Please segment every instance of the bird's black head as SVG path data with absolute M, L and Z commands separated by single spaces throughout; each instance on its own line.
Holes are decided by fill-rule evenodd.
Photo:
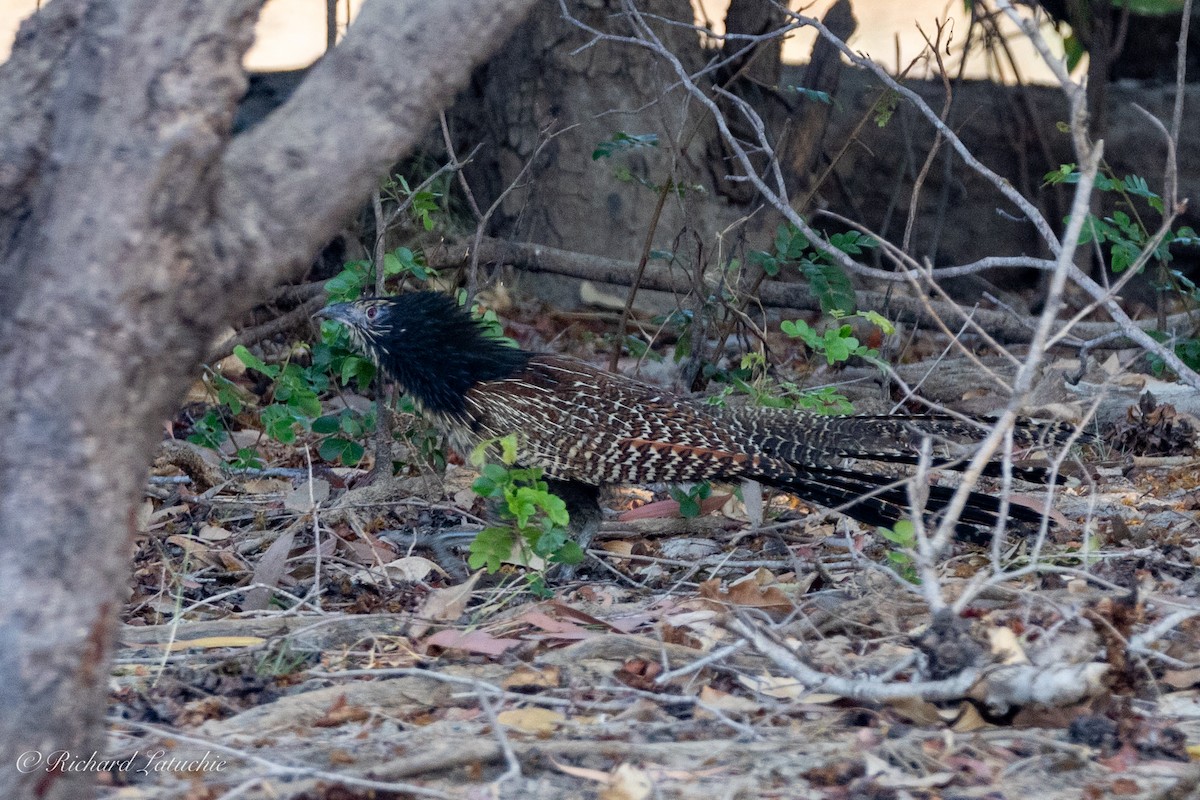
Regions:
M 390 297 L 363 298 L 357 301 L 327 306 L 316 314 L 345 325 L 355 345 L 376 363 L 385 375 L 395 381 L 425 408 L 433 412 L 460 415 L 465 411 L 464 395 L 478 382 L 506 378 L 523 368 L 530 354 L 488 336 L 479 324 L 450 297 L 437 292 L 425 291 Z

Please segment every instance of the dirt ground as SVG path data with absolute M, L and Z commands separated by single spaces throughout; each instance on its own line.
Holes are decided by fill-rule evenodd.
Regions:
M 619 798 L 1186 798 L 1200 793 L 1200 615 L 1196 518 L 1200 465 L 1191 455 L 1155 456 L 1155 446 L 1179 453 L 1195 433 L 1187 414 L 1164 407 L 1111 424 L 1103 444 L 1089 446 L 1052 501 L 1056 524 L 1041 538 L 1010 537 L 992 549 L 958 544 L 937 562 L 933 580 L 916 583 L 899 548 L 874 532 L 782 497 L 768 498 L 760 523 L 729 487 L 716 487 L 703 515 L 685 520 L 663 487 L 635 487 L 606 498 L 610 515 L 581 575 L 540 592 L 518 567 L 467 575 L 464 547 L 490 512 L 470 488 L 476 471 L 452 458 L 444 476 L 414 468 L 388 489 L 362 483 L 369 461 L 352 470 L 308 463 L 303 445 L 272 445 L 269 472 L 251 476 L 220 473 L 215 455 L 178 441 L 159 460 L 147 497 L 113 683 L 108 796 L 125 798 L 590 797 Z M 518 337 L 555 315 L 513 310 L 508 329 Z M 930 613 L 931 602 L 953 602 L 969 592 L 962 615 Z M 591 338 L 577 334 L 555 344 L 585 357 Z M 1017 495 L 1037 504 L 1045 487 L 1024 486 Z M 835 376 L 817 369 L 803 380 L 822 383 Z M 928 373 L 932 362 L 919 359 L 903 367 Z

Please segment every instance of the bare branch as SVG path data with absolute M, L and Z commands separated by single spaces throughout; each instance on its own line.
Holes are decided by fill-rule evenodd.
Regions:
M 470 0 L 449 0 L 431 5 L 388 0 L 367 2 L 340 44 L 314 67 L 289 100 L 261 124 L 235 139 L 221 162 L 221 190 L 216 200 L 219 228 L 217 250 L 240 266 L 234 279 L 241 295 L 254 295 L 281 276 L 277 264 L 291 265 L 292 273 L 305 266 L 313 251 L 335 233 L 337 225 L 354 211 L 382 173 L 423 134 L 438 105 L 431 97 L 447 103 L 477 62 L 490 55 L 523 17 L 533 0 L 500 0 L 482 5 Z M 313 219 L 298 237 L 292 227 L 276 220 Z M 338 126 L 330 124 L 330 98 L 338 98 Z M 446 53 L 471 53 L 471 58 L 446 59 Z M 327 180 L 330 174 L 343 176 L 335 186 Z M 439 63 L 439 70 L 423 67 Z

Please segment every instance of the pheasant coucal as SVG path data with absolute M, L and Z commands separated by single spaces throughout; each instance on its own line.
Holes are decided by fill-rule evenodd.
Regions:
M 717 408 L 590 365 L 570 357 L 519 350 L 487 335 L 480 324 L 446 295 L 425 291 L 330 305 L 317 314 L 344 324 L 355 344 L 412 397 L 423 413 L 444 431 L 455 448 L 466 454 L 483 441 L 517 433 L 517 464 L 542 468 L 552 490 L 565 500 L 583 547 L 599 524 L 598 487 L 608 484 L 752 479 L 872 525 L 889 526 L 911 514 L 908 492 L 891 476 L 841 468 L 836 463 L 848 458 L 915 464 L 923 437 L 933 439 L 936 464 L 960 461 L 982 434 L 983 427 L 948 416 L 825 416 L 772 408 Z M 1001 503 L 992 496 L 972 491 L 956 529 L 961 537 L 985 542 L 997 523 Z M 1039 437 L 1055 444 L 1065 438 L 1061 427 L 1025 423 L 1016 430 L 1019 444 L 1036 444 Z M 947 506 L 954 489 L 930 486 L 926 512 L 935 515 Z M 1010 505 L 1007 517 L 1021 525 L 1040 521 L 1040 515 L 1028 507 Z M 1044 470 L 1013 469 L 1021 477 L 1044 481 Z

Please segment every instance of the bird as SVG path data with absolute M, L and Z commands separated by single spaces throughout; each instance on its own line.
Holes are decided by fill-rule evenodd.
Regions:
M 522 350 L 491 334 L 450 296 L 433 290 L 326 305 L 315 315 L 343 324 L 354 346 L 371 359 L 385 377 L 395 382 L 459 452 L 470 453 L 481 444 L 516 434 L 516 465 L 541 468 L 551 491 L 565 501 L 578 544 L 584 548 L 600 526 L 599 488 L 607 485 L 752 480 L 873 526 L 891 527 L 912 515 L 909 492 L 893 475 L 845 466 L 845 459 L 918 464 L 923 439 L 933 441 L 934 465 L 960 466 L 987 429 L 979 423 L 948 415 L 861 415 L 829 416 L 778 408 L 710 405 L 700 398 L 670 392 L 568 356 Z M 956 525 L 956 533 L 965 540 L 988 543 L 1002 516 L 999 498 L 972 490 Z M 1018 445 L 1059 445 L 1068 438 L 1066 426 L 1023 421 L 1014 432 Z M 926 511 L 931 522 L 947 507 L 955 489 L 934 484 L 927 489 Z M 1026 506 L 1011 503 L 1004 509 L 1010 528 L 1040 524 L 1043 514 Z M 1014 467 L 1017 477 L 1045 482 L 1045 469 Z

